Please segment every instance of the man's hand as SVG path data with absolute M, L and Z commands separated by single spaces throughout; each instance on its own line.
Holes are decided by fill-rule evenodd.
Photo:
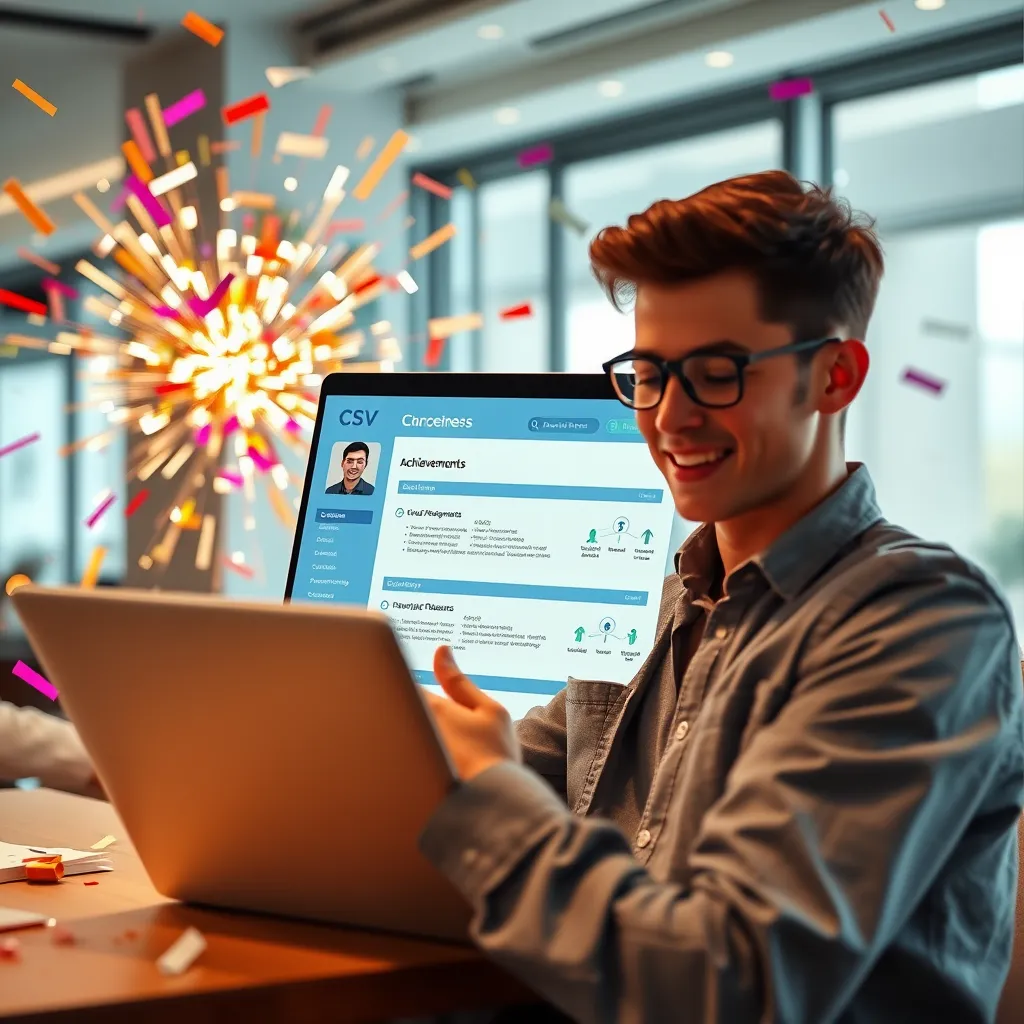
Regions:
M 435 653 L 433 671 L 447 698 L 429 692 L 425 694 L 446 747 L 450 754 L 460 778 L 467 781 L 494 765 L 509 760 L 520 763 L 521 753 L 510 715 L 505 708 L 482 692 L 460 671 L 449 648 L 443 645 Z

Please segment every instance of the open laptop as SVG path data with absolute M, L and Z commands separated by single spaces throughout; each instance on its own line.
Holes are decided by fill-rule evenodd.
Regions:
M 663 479 L 647 453 L 632 414 L 618 402 L 606 376 L 586 374 L 405 374 L 333 374 L 324 382 L 287 581 L 286 600 L 368 608 L 388 615 L 417 682 L 432 685 L 431 662 L 438 643 L 451 644 L 463 670 L 518 718 L 562 689 L 570 676 L 628 683 L 653 643 L 673 524 L 680 524 Z

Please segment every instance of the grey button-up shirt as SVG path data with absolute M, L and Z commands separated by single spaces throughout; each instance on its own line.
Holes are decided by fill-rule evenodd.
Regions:
M 993 1020 L 1012 945 L 1017 870 L 1016 823 L 1024 794 L 1024 691 L 1009 607 L 985 575 L 945 546 L 925 542 L 882 519 L 867 470 L 853 466 L 846 482 L 765 551 L 726 577 L 722 599 L 695 609 L 718 556 L 712 528 L 703 527 L 687 540 L 665 585 L 656 644 L 629 686 L 575 679 L 544 708 L 535 709 L 518 725 L 526 766 L 500 764 L 457 788 L 437 810 L 421 838 L 422 849 L 474 905 L 473 937 L 491 956 L 576 1020 L 587 1022 L 841 1022 L 851 1024 Z M 672 638 L 695 623 L 704 629 L 692 658 Z

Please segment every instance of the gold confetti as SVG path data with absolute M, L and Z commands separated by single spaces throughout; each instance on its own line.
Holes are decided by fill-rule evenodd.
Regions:
M 410 248 L 409 255 L 411 260 L 417 260 L 438 248 L 457 234 L 455 225 L 450 222 L 434 232 L 425 239 Z
M 30 87 L 19 79 L 15 79 L 13 83 L 13 88 L 44 112 L 52 117 L 57 113 L 57 107 L 51 103 Z
M 407 133 L 401 130 L 397 130 L 369 167 L 353 191 L 353 196 L 362 201 L 366 201 L 410 140 Z

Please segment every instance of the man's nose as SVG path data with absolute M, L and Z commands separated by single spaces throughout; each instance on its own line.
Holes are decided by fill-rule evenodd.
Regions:
M 670 376 L 657 412 L 655 424 L 658 431 L 667 434 L 674 434 L 702 424 L 705 414 L 703 408 L 691 399 L 676 376 Z

